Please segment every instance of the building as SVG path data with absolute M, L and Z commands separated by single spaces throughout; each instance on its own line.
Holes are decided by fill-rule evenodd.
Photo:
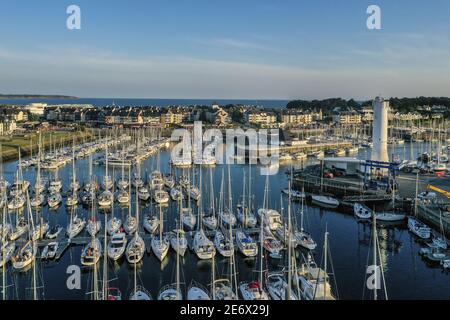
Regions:
M 248 112 L 244 113 L 244 118 L 247 123 L 252 124 L 263 125 L 261 126 L 270 125 L 277 123 L 277 117 L 275 113 L 266 111 L 264 110 L 249 110 Z
M 6 119 L 2 118 L 4 119 L 0 119 L 0 135 L 7 135 L 12 133 L 16 130 L 17 126 L 16 121 L 14 120 Z
M 361 124 L 362 122 L 362 118 L 361 114 L 355 111 L 346 111 L 342 112 L 339 112 L 339 113 L 332 116 L 334 122 L 343 125 L 352 125 Z
M 288 125 L 306 125 L 312 123 L 314 118 L 314 114 L 311 112 L 306 112 L 302 110 L 287 110 L 282 112 L 281 116 L 281 120 L 283 124 Z
M 373 121 L 374 116 L 373 111 L 373 107 L 371 106 L 365 106 L 361 108 L 362 120 L 364 122 L 369 122 Z
M 45 109 L 48 105 L 45 103 L 30 103 L 24 108 L 29 112 L 34 115 L 40 116 L 41 118 L 44 114 L 45 112 Z
M 214 105 L 204 113 L 207 121 L 214 124 L 218 126 L 224 126 L 228 125 L 231 121 L 230 117 L 227 111 L 217 105 Z
M 373 102 L 374 117 L 373 126 L 373 131 L 372 135 L 373 147 L 371 155 L 373 160 L 385 162 L 389 161 L 387 150 L 388 134 L 388 123 L 389 101 L 386 101 L 379 97 L 376 97 Z

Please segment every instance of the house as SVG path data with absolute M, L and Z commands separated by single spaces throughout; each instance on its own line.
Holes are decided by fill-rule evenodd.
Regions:
M 250 124 L 254 124 L 264 126 L 270 126 L 276 123 L 277 123 L 277 117 L 275 113 L 273 112 L 266 111 L 262 109 L 254 109 L 248 111 L 244 114 L 244 118 L 246 122 Z
M 344 111 L 333 115 L 332 117 L 334 122 L 342 125 L 355 124 L 361 124 L 362 122 L 362 115 L 359 113 L 355 111 Z

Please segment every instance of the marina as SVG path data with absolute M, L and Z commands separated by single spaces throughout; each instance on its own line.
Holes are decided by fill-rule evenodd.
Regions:
M 83 157 L 77 157 L 71 147 L 66 153 L 70 160 L 53 170 L 41 170 L 38 165 L 23 166 L 16 162 L 3 162 L 3 177 L 11 186 L 18 175 L 28 183 L 32 194 L 38 181 L 54 181 L 56 171 L 62 187 L 60 203 L 53 207 L 44 205 L 27 209 L 26 202 L 21 209 L 7 210 L 5 201 L 2 218 L 16 229 L 19 218 L 42 225 L 45 220 L 52 227 L 59 226 L 63 229 L 55 238 L 41 237 L 34 241 L 37 251 L 35 261 L 26 267 L 17 269 L 7 262 L 2 270 L 7 287 L 5 299 L 31 299 L 29 287 L 35 283 L 36 290 L 34 294 L 46 299 L 90 299 L 95 286 L 102 287 L 103 275 L 125 296 L 133 292 L 134 272 L 139 282 L 154 298 L 166 284 L 178 283 L 182 297 L 188 294 L 188 284 L 194 281 L 206 289 L 214 277 L 229 279 L 239 284 L 235 289 L 238 298 L 252 297 L 252 286 L 262 282 L 268 297 L 277 297 L 270 285 L 277 285 L 288 276 L 289 264 L 295 273 L 301 274 L 301 269 L 315 261 L 320 268 L 326 268 L 329 275 L 329 299 L 360 299 L 364 293 L 353 289 L 364 284 L 367 255 L 371 254 L 371 238 L 373 234 L 371 220 L 355 218 L 353 207 L 355 203 L 373 203 L 378 208 L 388 208 L 393 196 L 381 192 L 361 193 L 361 182 L 356 179 L 301 179 L 306 173 L 322 165 L 321 159 L 311 158 L 283 162 L 278 173 L 268 178 L 259 174 L 258 165 L 227 165 L 175 167 L 171 165 L 170 157 L 171 147 L 163 140 L 155 139 L 153 151 L 132 165 L 121 163 L 109 164 L 109 157 L 105 158 L 105 152 L 112 154 L 111 149 L 124 150 L 124 146 L 136 145 L 134 138 L 122 136 L 115 147 L 107 138 L 98 141 L 106 144 Z M 377 222 L 380 262 L 383 267 L 390 299 L 413 299 L 422 297 L 425 291 L 428 297 L 443 298 L 450 297 L 447 287 L 448 275 L 440 261 L 446 261 L 448 256 L 435 254 L 432 240 L 424 240 L 408 231 L 408 224 L 404 217 L 401 221 Z M 111 239 L 105 228 L 113 216 L 122 222 L 126 232 L 125 243 L 141 238 L 145 248 L 141 261 L 131 265 L 124 256 L 116 260 L 106 259 L 103 254 L 93 266 L 82 265 L 79 257 L 95 236 L 97 243 L 108 245 Z M 445 187 L 449 177 L 437 178 L 433 175 L 418 175 L 410 173 L 399 173 L 398 199 L 407 215 L 414 216 L 415 183 L 421 193 L 430 183 Z M 204 236 L 212 241 L 220 229 L 226 244 L 232 236 L 232 255 L 224 256 L 217 249 L 213 258 L 199 258 L 196 240 L 199 224 L 208 215 L 220 220 L 217 228 L 202 227 Z M 171 248 L 165 251 L 163 258 L 156 256 L 154 243 L 170 235 L 171 230 L 178 228 L 180 211 L 191 210 L 196 221 L 191 229 L 185 229 L 186 251 L 181 257 Z M 94 183 L 103 184 L 105 176 L 110 176 L 112 200 L 105 208 L 95 203 L 96 195 L 84 202 L 81 198 L 75 205 L 67 203 L 73 190 L 74 171 L 81 191 Z M 417 206 L 417 217 L 431 225 L 434 239 L 444 239 L 448 229 L 448 215 L 435 213 L 446 203 L 443 197 L 432 204 L 422 203 Z M 255 225 L 246 227 L 222 213 L 230 208 L 238 214 L 237 206 L 248 208 L 249 202 L 259 222 Z M 174 184 L 168 180 L 168 185 L 180 185 L 184 200 L 158 202 L 153 190 L 170 191 L 158 178 L 173 177 Z M 69 265 L 77 265 L 81 268 L 82 286 L 80 290 L 65 289 L 66 270 Z M 88 223 L 79 233 L 70 238 L 66 234 L 67 226 L 75 216 Z M 236 234 L 243 231 L 255 243 L 256 255 L 243 254 L 240 235 Z M 301 230 L 306 230 L 316 244 L 310 250 L 293 240 Z M 155 216 L 156 221 L 164 222 L 151 233 L 141 225 L 146 216 Z M 318 197 L 310 199 L 322 189 L 330 192 L 338 199 L 335 206 Z M 148 185 L 152 196 L 146 201 L 138 200 L 136 185 Z M 257 212 L 266 207 L 274 210 L 274 220 L 265 220 L 263 228 Z M 15 241 L 16 251 L 28 244 L 26 231 Z M 309 295 L 293 287 L 292 298 L 315 299 Z M 58 243 L 49 259 L 41 257 L 46 247 Z M 370 159 L 370 149 L 361 148 L 356 156 L 362 159 Z M 333 264 L 333 270 L 323 265 L 324 247 Z M 89 221 L 98 221 L 100 226 L 96 234 L 88 230 Z M 136 232 L 126 229 L 131 217 L 136 217 Z M 120 204 L 116 196 L 121 192 L 129 192 L 128 199 Z M 191 188 L 198 188 L 198 201 L 191 198 Z M 420 149 L 419 143 L 405 143 L 405 148 Z M 391 151 L 401 155 L 404 151 L 391 146 Z M 293 233 L 291 242 L 285 237 L 289 234 L 289 224 Z M 270 253 L 261 258 L 260 250 Z M 130 182 L 140 177 L 143 182 Z M 341 194 L 332 188 L 345 190 Z M 377 213 L 377 220 L 384 216 Z M 292 192 L 288 191 L 291 180 Z

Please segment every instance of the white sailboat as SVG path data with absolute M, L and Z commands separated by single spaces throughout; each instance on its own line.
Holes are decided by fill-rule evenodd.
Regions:
M 144 217 L 143 227 L 148 233 L 153 234 L 156 232 L 159 226 L 160 222 L 159 223 L 159 218 L 155 215 L 146 214 Z
M 187 295 L 187 300 L 211 300 L 209 294 L 207 293 L 207 289 L 197 282 L 193 280 L 192 279 L 191 283 L 188 288 Z
M 417 172 L 416 181 L 416 188 L 414 206 L 414 217 L 408 217 L 408 229 L 414 234 L 423 239 L 429 239 L 431 236 L 431 228 L 426 225 L 417 219 L 417 208 L 419 199 L 418 198 L 418 174 Z
M 151 246 L 152 250 L 156 256 L 162 262 L 167 255 L 169 248 L 170 244 L 169 241 L 166 236 L 163 235 L 163 219 L 161 206 L 159 206 L 160 215 L 159 220 L 160 222 L 159 235 L 153 235 L 151 242 Z
M 139 263 L 142 259 L 144 255 L 145 251 L 145 242 L 139 234 L 139 206 L 137 196 L 136 197 L 136 217 L 132 217 L 129 213 L 127 220 L 128 222 L 134 221 L 134 224 L 128 224 L 128 227 L 125 228 L 125 230 L 133 231 L 134 236 L 129 242 L 126 249 L 126 257 L 127 261 L 131 264 L 135 264 Z M 129 234 L 131 233 L 127 232 Z

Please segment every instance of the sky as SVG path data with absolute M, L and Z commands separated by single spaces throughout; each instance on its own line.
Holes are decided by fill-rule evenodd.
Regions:
M 379 95 L 387 97 L 450 96 L 450 0 L 421 1 L 417 0 L 282 0 L 145 0 L 112 1 L 100 0 L 70 0 L 11 1 L 1 0 L 0 5 L 0 93 L 61 94 L 83 97 L 151 98 L 286 99 L 321 99 L 331 97 L 353 98 L 363 100 Z M 66 28 L 67 7 L 74 4 L 81 8 L 81 30 L 70 30 Z M 366 25 L 368 5 L 377 4 L 381 10 L 381 30 L 369 30 Z

